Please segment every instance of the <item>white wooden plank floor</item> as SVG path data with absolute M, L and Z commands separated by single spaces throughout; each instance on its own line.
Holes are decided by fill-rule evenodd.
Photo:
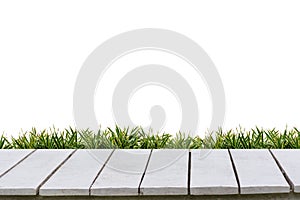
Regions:
M 188 195 L 188 150 L 153 150 L 152 154 L 149 161 L 148 167 L 141 185 L 140 190 L 143 195 Z
M 40 195 L 45 196 L 82 196 L 89 196 L 89 189 L 95 178 L 100 171 L 104 165 L 109 156 L 112 152 L 112 150 L 77 150 L 71 158 L 61 167 L 57 171 L 40 189 Z
M 260 150 L 256 149 L 242 150 L 236 150 L 234 149 L 229 151 L 231 152 L 236 169 L 240 185 L 241 194 L 252 194 L 275 193 L 290 193 L 290 187 L 269 151 L 266 149 Z
M 278 150 L 279 149 L 275 150 L 271 150 L 274 155 L 279 162 L 281 166 L 285 172 L 292 183 L 293 187 L 295 193 L 300 193 L 300 150 L 298 149 Z
M 49 175 L 75 150 L 39 150 L 36 151 L 26 159 L 3 176 L 0 179 L 0 195 L 36 195 L 38 192 L 38 188 Z
M 15 165 L 20 161 L 34 151 L 32 150 L 28 149 L 16 150 L 18 151 L 14 150 L 7 149 L 9 150 L 2 149 L 4 150 L 0 150 L 0 177 L 4 175 L 4 173 Z
M 213 150 L 215 151 L 207 150 L 191 150 L 191 176 L 190 190 L 192 195 L 221 195 L 238 194 L 238 186 L 230 158 L 228 150 Z M 208 154 L 204 157 L 201 157 L 202 154 Z M 209 151 L 211 152 L 204 152 Z
M 241 195 L 252 194 L 258 194 L 300 193 L 300 175 L 299 171 L 300 161 L 300 150 L 229 150 L 212 150 L 203 159 L 200 154 L 207 150 L 180 150 L 173 150 L 169 149 L 159 150 L 111 150 L 107 150 L 0 150 L 0 197 L 15 196 L 78 196 L 136 196 L 140 195 L 147 196 L 165 196 L 173 195 L 177 196 L 188 195 L 198 196 L 205 195 L 236 195 L 239 190 Z M 293 185 L 294 191 L 290 191 L 289 183 Z M 280 168 L 282 168 L 287 176 L 287 180 Z
M 102 171 L 97 179 L 91 188 L 91 194 L 95 196 L 131 196 L 138 195 L 138 187 L 143 174 L 150 154 L 150 150 L 115 150 L 103 171 Z

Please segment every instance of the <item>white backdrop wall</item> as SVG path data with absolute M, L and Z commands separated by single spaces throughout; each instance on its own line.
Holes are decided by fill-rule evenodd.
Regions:
M 221 0 L 199 1 L 158 0 L 144 1 L 139 0 L 79 1 L 64 1 L 60 0 L 46 1 L 35 0 L 21 1 L 12 0 L 8 1 L 0 1 L 0 133 L 16 135 L 22 129 L 29 129 L 33 126 L 40 128 L 46 128 L 53 125 L 60 128 L 75 126 L 73 118 L 73 92 L 77 74 L 88 55 L 100 44 L 113 36 L 123 32 L 141 28 L 160 28 L 172 30 L 183 34 L 195 41 L 206 51 L 216 65 L 224 85 L 226 97 L 226 118 L 223 125 L 227 129 L 241 125 L 249 129 L 256 125 L 268 128 L 276 127 L 281 129 L 288 125 L 289 127 L 300 126 L 300 94 L 299 90 L 300 82 L 300 2 L 289 0 L 255 0 L 247 1 L 233 0 L 225 1 Z M 145 106 L 155 102 L 165 105 L 167 113 L 166 131 L 175 131 L 180 126 L 180 108 L 171 93 L 153 86 L 137 92 L 132 98 L 129 108 L 130 115 L 137 124 L 146 124 L 150 121 Z M 111 118 L 110 95 L 113 88 L 106 86 L 118 81 L 121 72 L 117 65 L 107 73 L 102 85 L 100 80 L 95 96 L 95 111 L 99 121 L 104 127 L 113 125 L 115 121 Z M 188 78 L 195 88 L 202 120 L 199 130 L 203 131 L 208 128 L 211 115 L 211 104 L 203 80 L 187 73 Z M 160 55 L 150 55 L 136 55 L 130 63 L 123 61 L 123 66 L 131 66 L 135 63 L 140 63 L 152 57 L 157 62 L 167 62 L 176 68 L 176 60 Z M 154 98 L 159 93 L 160 99 Z

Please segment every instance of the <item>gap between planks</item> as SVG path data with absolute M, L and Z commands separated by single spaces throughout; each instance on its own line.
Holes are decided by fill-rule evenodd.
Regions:
M 68 161 L 77 150 L 76 148 L 75 150 L 74 150 L 69 154 L 71 155 L 69 155 L 55 168 L 45 179 L 37 188 L 37 194 L 35 195 L 39 195 L 40 189 L 51 177 L 60 167 Z
M 140 188 L 146 173 L 150 160 L 150 159 L 152 155 L 153 149 L 151 149 L 147 162 L 143 173 L 139 184 L 138 187 L 138 195 L 141 195 L 141 188 Z
M 234 172 L 238 187 L 238 194 L 241 194 L 240 180 L 239 179 L 236 167 L 231 153 L 230 150 L 231 149 L 228 149 L 228 153 L 230 158 L 231 164 Z
M 288 175 L 285 171 L 281 165 L 279 161 L 270 149 L 268 149 L 271 155 L 275 161 L 281 172 L 286 180 L 290 186 L 290 191 L 294 191 L 294 185 Z
M 14 164 L 14 165 L 4 172 L 5 173 L 0 174 L 0 178 L 7 174 L 9 172 L 18 165 L 31 155 L 38 149 L 36 149 L 32 151 L 26 155 L 20 160 Z
M 103 170 L 112 156 L 116 149 L 113 149 L 112 151 L 106 160 L 101 168 L 92 182 L 89 188 L 89 196 L 91 196 L 91 189 L 94 184 L 95 183 L 97 179 L 100 175 Z

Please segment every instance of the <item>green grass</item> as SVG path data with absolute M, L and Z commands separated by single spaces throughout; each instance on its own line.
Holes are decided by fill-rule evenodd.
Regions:
M 187 134 L 179 132 L 174 136 L 168 133 L 154 133 L 151 130 L 147 131 L 139 127 L 131 128 L 122 128 L 115 126 L 114 128 L 100 129 L 96 132 L 89 130 L 80 130 L 71 127 L 61 130 L 55 128 L 55 127 L 38 131 L 36 128 L 32 128 L 31 130 L 19 133 L 18 137 L 7 137 L 4 135 L 0 135 L 0 149 L 80 149 L 84 148 L 89 149 L 102 148 L 100 149 L 110 148 L 133 149 L 157 149 L 166 148 L 189 149 L 214 148 L 217 149 L 258 149 L 264 148 L 269 149 L 295 149 L 300 148 L 300 131 L 296 128 L 286 129 L 282 131 L 275 129 L 265 129 L 256 127 L 250 130 L 246 130 L 240 127 L 235 129 L 227 130 L 220 129 L 212 133 L 208 134 L 203 138 L 196 136 L 190 136 Z
M 36 130 L 36 128 L 32 128 L 30 131 L 22 132 L 16 137 L 6 138 L 2 134 L 3 142 L 2 148 L 23 149 L 77 149 L 86 147 L 82 143 L 81 139 L 79 136 L 79 131 L 70 127 L 61 131 L 55 128 L 46 129 L 39 131 Z

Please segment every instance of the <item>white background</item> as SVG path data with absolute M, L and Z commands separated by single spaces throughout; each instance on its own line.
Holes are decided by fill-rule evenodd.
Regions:
M 239 0 L 233 1 L 213 0 L 207 1 L 193 0 L 189 1 L 161 0 L 143 1 L 139 0 L 79 1 L 39 1 L 20 1 L 10 0 L 0 2 L 0 134 L 15 135 L 22 129 L 29 129 L 33 126 L 40 128 L 46 128 L 53 125 L 60 128 L 75 126 L 73 118 L 73 93 L 75 80 L 82 64 L 90 53 L 104 41 L 120 33 L 140 28 L 162 28 L 172 30 L 183 34 L 195 41 L 206 51 L 216 65 L 224 85 L 226 97 L 226 118 L 224 124 L 224 128 L 233 128 L 239 125 L 250 128 L 256 125 L 268 128 L 275 127 L 279 128 L 299 126 L 300 102 L 299 84 L 300 86 L 300 1 L 265 1 L 259 0 L 243 1 Z M 149 97 L 143 100 L 144 94 L 160 94 L 162 105 L 169 102 L 174 108 L 166 108 L 168 117 L 167 130 L 172 131 L 176 129 L 180 120 L 180 110 L 171 94 L 160 89 L 155 92 L 154 88 L 143 88 L 149 92 L 138 91 L 130 105 L 130 114 L 137 123 L 147 123 L 148 112 L 139 101 L 144 101 L 147 105 L 156 100 Z M 99 121 L 103 126 L 112 125 L 111 114 L 108 109 L 100 108 L 110 106 L 99 103 L 104 97 L 109 99 L 109 89 L 103 90 L 97 89 L 95 109 Z M 199 91 L 198 97 L 204 99 L 200 104 L 202 119 L 205 118 L 200 131 L 208 128 L 210 115 L 210 102 L 205 100 L 210 97 L 205 94 L 205 87 Z M 107 80 L 114 81 L 114 75 L 118 70 L 109 74 Z M 189 81 L 197 81 L 190 74 Z

